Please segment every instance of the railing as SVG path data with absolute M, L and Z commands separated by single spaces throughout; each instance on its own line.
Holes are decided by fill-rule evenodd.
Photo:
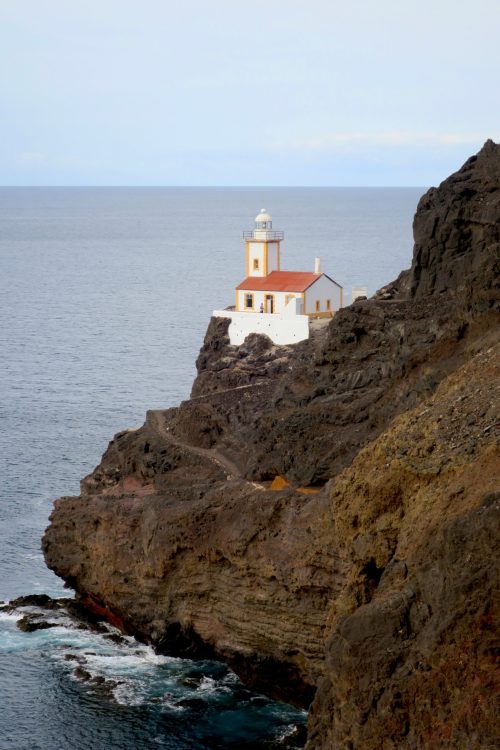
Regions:
M 263 229 L 255 229 L 253 230 L 243 231 L 243 239 L 253 239 L 284 240 L 284 231 L 279 231 Z

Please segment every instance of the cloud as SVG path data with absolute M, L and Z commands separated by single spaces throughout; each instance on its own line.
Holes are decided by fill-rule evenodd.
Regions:
M 447 133 L 404 131 L 389 131 L 380 133 L 360 132 L 331 133 L 303 139 L 296 139 L 275 143 L 273 150 L 292 149 L 300 151 L 318 152 L 339 150 L 343 147 L 356 146 L 364 147 L 377 146 L 447 146 L 468 145 L 477 147 L 492 135 L 481 133 Z

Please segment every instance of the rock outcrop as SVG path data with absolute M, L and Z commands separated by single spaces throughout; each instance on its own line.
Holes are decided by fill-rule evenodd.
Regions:
M 331 482 L 332 536 L 341 558 L 350 562 L 346 584 L 330 610 L 330 636 L 326 650 L 326 670 L 311 715 L 310 747 L 395 748 L 486 748 L 494 746 L 495 722 L 491 701 L 495 691 L 495 624 L 498 620 L 499 585 L 498 536 L 500 509 L 500 455 L 498 450 L 500 389 L 500 344 L 481 350 L 440 385 L 435 394 L 417 408 L 398 417 L 385 433 L 359 453 L 351 466 Z
M 212 319 L 199 358 L 191 398 L 174 409 L 148 412 L 144 427 L 116 435 L 95 471 L 82 482 L 80 497 L 58 499 L 43 541 L 46 563 L 75 589 L 84 605 L 168 653 L 221 657 L 248 683 L 272 695 L 310 708 L 308 749 L 488 748 L 495 746 L 494 727 L 488 705 L 494 682 L 494 597 L 499 578 L 494 556 L 500 495 L 499 412 L 500 147 L 490 141 L 455 174 L 421 198 L 414 221 L 415 245 L 412 267 L 374 297 L 341 310 L 330 323 L 316 323 L 309 340 L 292 347 L 275 347 L 266 337 L 250 336 L 241 347 L 230 347 L 225 319 Z

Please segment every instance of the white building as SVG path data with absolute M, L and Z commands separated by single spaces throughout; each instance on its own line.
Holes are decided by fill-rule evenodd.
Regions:
M 229 333 L 231 344 L 240 344 L 249 333 L 266 333 L 276 344 L 291 344 L 309 337 L 309 318 L 330 317 L 342 306 L 342 287 L 329 276 L 321 272 L 320 259 L 316 258 L 313 272 L 281 271 L 281 243 L 284 238 L 283 231 L 272 230 L 272 218 L 263 208 L 255 220 L 255 229 L 242 233 L 246 243 L 246 277 L 236 288 L 235 310 L 215 311 L 213 315 L 232 318 Z

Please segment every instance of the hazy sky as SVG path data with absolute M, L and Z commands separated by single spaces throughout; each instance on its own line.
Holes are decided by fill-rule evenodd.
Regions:
M 0 185 L 428 185 L 437 183 L 491 137 L 500 141 L 500 0 L 194 0 L 0 0 Z

